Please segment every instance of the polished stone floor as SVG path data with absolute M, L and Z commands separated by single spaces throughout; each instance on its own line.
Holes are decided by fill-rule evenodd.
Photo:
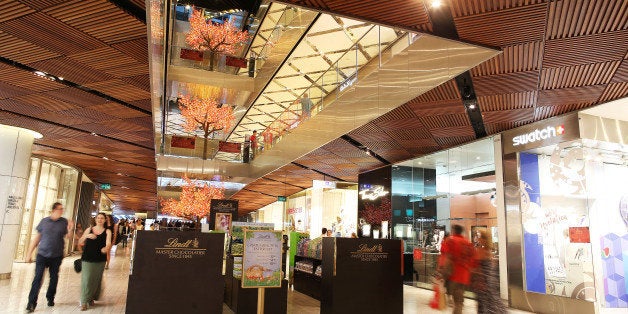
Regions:
M 128 281 L 128 250 L 120 247 L 112 256 L 110 268 L 104 272 L 104 287 L 102 300 L 84 313 L 123 313 L 125 309 L 127 285 Z M 74 261 L 78 256 L 65 258 L 61 268 L 55 307 L 46 306 L 45 292 L 48 284 L 47 276 L 40 292 L 39 303 L 35 313 L 70 313 L 81 312 L 78 304 L 80 289 L 80 274 L 75 273 L 72 266 Z M 35 264 L 15 263 L 13 269 L 12 278 L 7 280 L 0 280 L 0 313 L 23 313 L 27 303 L 27 299 L 34 271 Z M 432 291 L 404 286 L 404 314 L 425 313 L 443 313 L 430 309 L 427 304 L 432 295 Z M 288 298 L 288 313 L 302 314 L 319 313 L 320 303 L 313 299 L 298 292 L 290 291 Z M 475 301 L 466 299 L 464 313 L 475 313 Z M 234 313 L 225 306 L 223 313 Z M 525 312 L 512 311 L 512 313 L 523 313 Z

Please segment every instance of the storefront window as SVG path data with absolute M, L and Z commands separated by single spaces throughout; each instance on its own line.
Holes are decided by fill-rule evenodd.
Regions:
M 76 211 L 76 199 L 78 196 L 78 180 L 80 172 L 74 168 L 58 163 L 33 157 L 31 160 L 31 167 L 28 187 L 21 225 L 19 241 L 15 257 L 17 261 L 23 261 L 32 237 L 37 233 L 36 228 L 38 224 L 42 219 L 50 214 L 52 204 L 56 202 L 60 202 L 64 205 L 65 209 L 63 216 L 69 220 L 74 218 Z M 71 251 L 71 246 L 72 236 L 70 239 L 66 239 L 66 255 Z
M 392 169 L 392 237 L 404 240 L 406 254 L 417 249 L 421 251 L 423 258 L 415 262 L 415 270 L 418 282 L 429 283 L 429 277 L 435 272 L 443 238 L 448 234 L 454 224 L 462 225 L 465 230 L 465 236 L 473 242 L 477 240 L 477 233 L 481 230 L 487 232 L 493 241 L 493 249 L 497 260 L 497 210 L 495 202 L 495 154 L 493 137 L 395 165 Z

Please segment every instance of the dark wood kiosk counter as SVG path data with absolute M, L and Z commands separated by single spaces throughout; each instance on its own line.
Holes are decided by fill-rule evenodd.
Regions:
M 374 313 L 403 314 L 403 282 L 402 245 L 400 240 L 360 238 L 325 238 L 323 241 L 322 266 L 321 314 Z
M 222 313 L 223 303 L 224 279 L 222 274 L 224 234 L 220 233 L 203 233 L 188 231 L 138 231 L 136 235 L 127 295 L 126 308 L 126 313 Z

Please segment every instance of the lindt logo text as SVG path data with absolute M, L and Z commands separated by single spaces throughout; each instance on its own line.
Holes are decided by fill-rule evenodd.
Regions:
M 528 143 L 532 143 L 534 142 L 543 140 L 554 137 L 564 134 L 565 130 L 564 125 L 560 125 L 556 127 L 549 126 L 543 129 L 537 129 L 529 133 L 520 135 L 513 137 L 513 146 L 524 145 Z
M 192 240 L 188 240 L 184 242 L 179 242 L 179 238 L 169 238 L 166 245 L 163 246 L 166 248 L 190 248 L 192 247 L 197 249 L 199 244 L 197 239 Z

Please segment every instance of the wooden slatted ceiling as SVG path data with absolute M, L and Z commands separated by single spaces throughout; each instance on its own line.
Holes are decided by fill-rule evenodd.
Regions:
M 111 182 L 113 186 L 107 193 L 122 209 L 143 211 L 155 209 L 156 193 L 152 124 L 150 115 L 107 100 L 79 89 L 37 77 L 32 73 L 3 63 L 0 67 L 0 110 L 0 123 L 28 128 L 42 133 L 44 138 L 36 141 L 34 153 L 80 167 L 94 182 Z M 146 26 L 107 0 L 32 0 L 0 1 L 0 56 L 93 89 L 143 108 L 150 111 Z M 91 136 L 91 131 L 104 136 Z
M 450 6 L 458 32 L 463 40 L 502 48 L 503 53 L 471 69 L 475 89 L 487 133 L 493 134 L 532 122 L 628 96 L 628 20 L 628 2 L 620 0 L 597 1 L 593 0 L 561 0 L 557 1 L 535 0 L 448 0 L 444 2 Z M 426 154 L 473 140 L 474 136 L 454 80 L 450 81 L 347 134 L 392 162 Z M 426 22 L 422 14 L 404 15 L 410 3 L 423 11 L 425 1 L 407 1 L 404 5 L 389 1 L 366 0 L 356 1 L 318 0 L 290 0 L 286 2 L 389 25 L 426 30 L 432 26 L 416 26 Z M 359 165 L 361 151 L 353 154 L 337 145 L 328 151 L 319 149 L 301 158 L 300 163 L 324 169 L 338 165 L 347 165 L 338 158 L 342 156 Z M 389 21 L 381 16 L 384 12 L 395 21 Z

